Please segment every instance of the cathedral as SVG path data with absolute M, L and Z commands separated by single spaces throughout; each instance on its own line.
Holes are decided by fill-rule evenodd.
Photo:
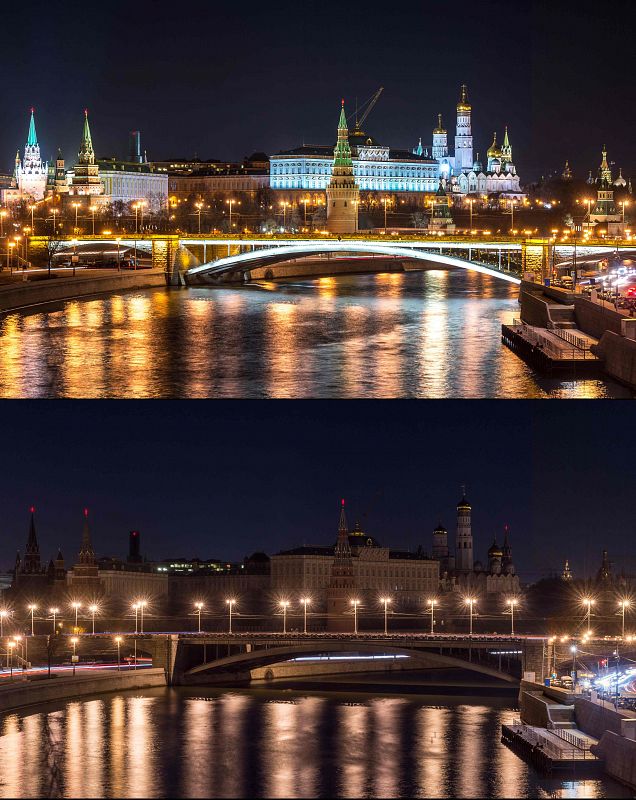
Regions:
M 623 216 L 619 213 L 614 201 L 614 188 L 624 188 L 626 183 L 621 173 L 615 182 L 612 178 L 612 172 L 607 159 L 607 150 L 604 144 L 602 151 L 602 159 L 597 174 L 596 180 L 591 182 L 596 186 L 597 194 L 597 199 L 595 207 L 590 213 L 588 222 L 583 225 L 589 229 L 593 229 L 602 227 L 608 236 L 621 235 L 625 226 L 623 220 Z
M 508 526 L 504 528 L 503 544 L 499 545 L 495 535 L 492 545 L 488 550 L 486 564 L 474 559 L 472 528 L 472 508 L 463 491 L 462 497 L 457 506 L 457 522 L 455 548 L 450 548 L 448 542 L 448 531 L 441 524 L 433 531 L 433 541 L 432 556 L 440 563 L 440 588 L 446 592 L 475 592 L 481 595 L 516 594 L 520 591 L 520 585 L 512 557 Z

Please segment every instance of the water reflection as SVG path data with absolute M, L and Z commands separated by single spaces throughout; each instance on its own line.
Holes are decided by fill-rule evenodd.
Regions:
M 433 270 L 421 272 L 349 276 L 230 289 L 146 290 L 64 303 L 30 315 L 10 314 L 0 318 L 0 397 L 326 397 L 577 397 L 630 396 L 628 391 L 609 381 L 540 378 L 500 342 L 500 324 L 518 312 L 516 288 L 490 277 L 464 271 Z
M 0 721 L 0 798 L 39 796 L 124 797 L 404 797 L 630 797 L 629 790 L 605 779 L 565 780 L 540 777 L 523 761 L 500 743 L 500 726 L 512 713 L 500 705 L 434 705 L 409 698 L 373 697 L 346 702 L 327 696 L 261 696 L 247 692 L 205 692 L 202 697 L 180 690 L 156 690 L 65 704 L 61 710 L 40 709 L 26 716 L 11 714 Z

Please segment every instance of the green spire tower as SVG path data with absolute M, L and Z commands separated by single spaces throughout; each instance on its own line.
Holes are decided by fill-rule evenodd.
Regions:
M 331 179 L 326 191 L 327 197 L 327 228 L 333 233 L 355 233 L 358 229 L 358 218 L 359 190 L 356 184 L 343 98 L 338 126 L 338 137 L 334 152 L 334 159 Z
M 88 112 L 85 108 L 82 137 L 77 162 L 74 168 L 72 181 L 69 191 L 69 195 L 102 195 L 105 189 L 99 176 L 99 166 L 96 162 L 88 118 Z
M 95 157 L 88 118 L 88 111 L 86 108 L 83 114 L 85 114 L 82 138 L 80 149 L 78 156 L 78 163 L 85 164 L 94 164 Z
M 32 106 L 31 112 L 29 128 L 27 142 L 27 147 L 32 147 L 37 146 L 38 143 L 37 138 L 34 119 L 34 109 Z

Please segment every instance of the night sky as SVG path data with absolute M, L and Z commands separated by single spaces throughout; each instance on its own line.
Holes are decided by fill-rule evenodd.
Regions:
M 633 404 L 625 402 L 475 401 L 238 401 L 4 402 L 0 459 L 3 477 L 0 483 L 0 566 L 10 568 L 17 548 L 24 552 L 30 505 L 35 504 L 40 547 L 47 562 L 60 545 L 69 565 L 75 560 L 81 536 L 83 506 L 90 508 L 96 553 L 125 556 L 129 529 L 141 530 L 143 552 L 151 558 L 200 556 L 237 560 L 259 548 L 269 553 L 303 544 L 329 544 L 336 539 L 340 497 L 346 498 L 350 526 L 358 517 L 366 531 L 388 546 L 414 549 L 420 544 L 430 552 L 431 532 L 441 518 L 454 542 L 456 506 L 463 481 L 472 506 L 476 557 L 483 560 L 494 535 L 510 524 L 513 554 L 523 580 L 533 580 L 560 566 L 567 555 L 578 577 L 585 566 L 596 571 L 604 545 L 615 562 L 634 568 L 633 457 L 636 447 Z
M 509 125 L 513 153 L 523 182 L 562 166 L 567 157 L 580 177 L 599 165 L 601 144 L 607 142 L 610 158 L 629 176 L 634 174 L 633 133 L 635 122 L 629 24 L 631 0 L 615 0 L 611 5 L 585 0 L 537 0 L 533 2 L 412 0 L 400 3 L 372 0 L 361 4 L 320 0 L 226 3 L 193 0 L 181 7 L 165 0 L 97 3 L 63 0 L 59 4 L 32 0 L 26 9 L 16 2 L 3 7 L 2 82 L 3 123 L 0 129 L 0 169 L 11 170 L 16 149 L 25 147 L 29 106 L 36 107 L 38 134 L 45 159 L 61 147 L 69 165 L 74 163 L 81 133 L 83 108 L 88 106 L 97 156 L 126 156 L 128 130 L 139 128 L 150 159 L 189 157 L 239 159 L 258 149 L 271 153 L 303 143 L 329 143 L 334 140 L 341 95 L 346 99 L 348 112 L 383 85 L 386 90 L 364 127 L 382 143 L 401 148 L 414 148 L 420 135 L 428 145 L 438 110 L 443 112 L 451 143 L 459 84 L 467 82 L 473 107 L 475 147 L 484 157 L 494 131 Z

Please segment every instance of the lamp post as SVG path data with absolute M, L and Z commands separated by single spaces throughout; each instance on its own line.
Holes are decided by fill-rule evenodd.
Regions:
M 229 232 L 231 235 L 233 226 L 232 219 L 232 214 L 233 204 L 241 205 L 241 202 L 234 199 L 229 199 L 225 201 L 229 206 Z
M 135 234 L 138 234 L 138 216 L 139 204 L 134 202 L 133 206 L 132 206 L 135 212 Z
M 198 202 L 194 204 L 197 209 L 198 223 L 198 233 L 200 236 L 201 232 L 201 211 L 204 203 Z
M 473 206 L 474 202 L 473 198 L 468 200 L 469 205 L 470 217 L 470 231 L 472 234 L 473 226 Z
M 133 611 L 134 609 L 135 615 L 135 634 L 139 633 L 138 632 L 138 615 L 139 607 L 138 603 L 133 603 L 132 606 Z
M 71 639 L 71 643 L 73 647 L 73 655 L 72 659 L 73 663 L 73 677 L 75 677 L 76 671 L 76 661 L 77 657 L 76 652 L 76 646 L 78 641 L 78 637 L 72 637 Z
M 12 642 L 8 642 L 7 647 L 8 656 L 10 672 L 10 680 L 12 680 L 13 670 L 13 651 L 15 647 L 15 642 L 11 641 Z
M 622 629 L 621 638 L 624 639 L 625 637 L 625 614 L 626 608 L 629 608 L 631 604 L 631 600 L 624 599 L 618 604 L 621 610 L 622 618 Z
M 388 198 L 385 197 L 381 199 L 384 206 L 384 232 L 386 235 L 387 229 L 387 205 L 389 201 Z
M 4 637 L 4 623 L 8 616 L 9 616 L 9 612 L 5 609 L 0 609 L 0 638 Z
M 141 232 L 143 232 L 144 224 L 144 218 L 143 220 L 144 212 L 144 208 L 146 204 L 147 204 L 145 200 L 139 200 L 138 203 L 141 213 L 140 226 Z
M 437 602 L 435 598 L 431 598 L 428 602 L 430 609 L 431 618 L 430 621 L 430 632 L 432 636 L 434 633 L 434 623 L 435 625 L 434 616 L 434 609 Z
M 114 638 L 117 646 L 117 659 L 118 671 L 121 671 L 121 667 L 120 648 L 122 640 L 122 636 L 118 636 Z
M 10 271 L 12 275 L 12 261 L 13 249 L 15 248 L 15 244 L 14 242 L 10 242 L 9 244 L 8 242 L 8 259 L 10 267 Z
M 37 205 L 31 204 L 29 208 L 30 208 L 31 216 L 31 229 L 34 235 L 35 235 L 34 224 L 34 213 L 36 206 Z M 623 223 L 624 221 L 624 213 L 623 215 Z
M 304 223 L 305 229 L 307 226 L 307 205 L 310 199 L 306 198 L 301 201 L 303 203 L 304 207 Z
M 291 204 L 287 201 L 281 201 L 280 205 L 283 209 L 283 229 L 287 228 L 286 227 L 286 210 L 290 205 Z
M 235 599 L 228 599 L 227 598 L 226 603 L 228 605 L 229 613 L 229 632 L 231 635 L 232 631 L 232 618 L 233 606 L 235 605 L 236 601 Z
M 511 234 L 514 229 L 514 208 L 515 202 L 512 198 L 509 202 L 510 202 L 511 214 Z
M 117 237 L 116 239 L 117 249 L 117 267 L 118 271 L 121 271 L 120 260 L 120 248 L 121 238 Z
M 628 200 L 623 200 L 619 202 L 622 207 L 622 221 L 623 227 L 625 224 L 625 206 L 630 204 Z
M 56 218 L 59 211 L 58 209 L 51 209 L 51 213 L 52 217 L 51 216 L 52 224 L 52 235 L 55 236 L 56 230 Z
M 515 598 L 509 598 L 506 602 L 510 608 L 511 620 L 511 636 L 514 636 L 514 612 L 515 606 L 518 604 L 518 600 Z
M 301 598 L 301 603 L 304 608 L 304 631 L 303 629 L 304 634 L 307 634 L 307 606 L 311 603 L 311 599 L 307 597 Z
M 575 688 L 576 682 L 576 657 L 577 649 L 576 645 L 571 645 L 570 650 L 572 653 L 572 670 L 571 677 L 572 675 L 573 688 Z
M 98 610 L 99 610 L 97 605 L 93 604 L 89 606 L 89 610 L 91 614 L 92 622 L 92 635 L 95 635 L 95 615 Z
M 7 211 L 3 209 L 1 210 L 0 211 L 0 238 L 4 237 L 4 219 L 7 215 Z
M 91 211 L 92 217 L 92 235 L 94 238 L 95 234 L 95 212 L 98 208 L 94 205 L 90 205 L 89 210 Z
M 196 602 L 195 605 L 196 612 L 198 616 L 198 633 L 201 633 L 201 611 L 203 607 L 203 603 L 199 602 Z
M 388 634 L 388 606 L 393 600 L 389 597 L 381 597 L 380 600 L 384 607 L 384 635 L 387 636 Z
M 59 609 L 55 607 L 50 609 L 50 612 L 52 616 L 53 626 L 53 632 L 55 635 L 56 629 L 56 619 L 58 612 L 59 614 Z
M 282 600 L 279 604 L 280 606 L 283 610 L 283 634 L 286 634 L 286 617 L 287 607 L 291 604 L 286 600 Z
M 31 617 L 31 636 L 34 636 L 34 611 L 37 610 L 37 605 L 33 604 L 29 604 L 31 605 L 28 605 L 28 610 L 30 611 Z
M 78 228 L 78 210 L 81 204 L 77 202 L 73 202 L 72 206 L 75 210 L 75 220 L 74 233 L 77 234 L 79 233 Z
M 77 602 L 72 602 L 71 605 L 75 612 L 75 630 L 77 633 L 78 623 L 78 612 L 81 607 L 81 603 Z
M 465 602 L 469 607 L 469 635 L 472 636 L 473 632 L 473 608 L 476 601 L 473 597 L 465 598 Z
M 140 600 L 138 603 L 140 611 L 140 633 L 143 634 L 144 632 L 144 610 L 148 603 L 144 600 Z
M 582 602 L 587 608 L 586 614 L 587 622 L 587 635 L 590 636 L 591 634 L 591 608 L 595 601 L 590 598 L 584 598 Z
M 357 610 L 359 603 L 360 605 L 360 600 L 356 599 L 352 599 L 350 602 L 353 607 L 354 613 L 354 634 L 358 634 L 357 614 Z

